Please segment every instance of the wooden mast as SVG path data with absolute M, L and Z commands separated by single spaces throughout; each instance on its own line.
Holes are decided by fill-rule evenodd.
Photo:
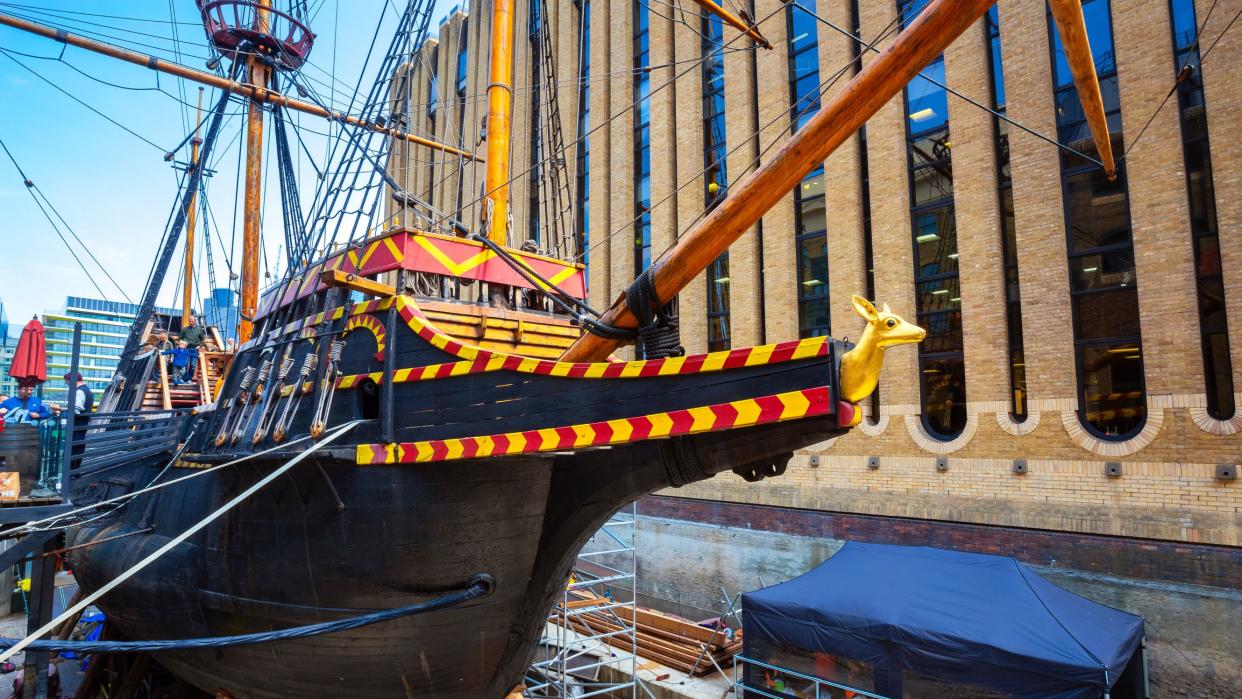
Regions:
M 699 5 L 709 12 L 721 18 L 723 22 L 737 29 L 761 46 L 766 49 L 772 49 L 770 42 L 760 33 L 755 25 L 746 18 L 739 18 L 722 7 L 713 0 L 693 0 Z
M 1081 0 L 1049 0 L 1049 6 L 1053 15 L 1086 119 L 1106 174 L 1110 181 L 1116 179 L 1116 167 L 1100 88 L 1083 15 Z
M 478 156 L 468 151 L 373 122 L 368 122 L 353 116 L 247 83 L 234 81 L 208 72 L 198 70 L 149 55 L 131 51 L 9 15 L 0 13 L 0 24 L 115 58 L 130 63 L 228 91 L 238 96 L 282 106 L 291 110 L 331 119 L 412 143 L 466 158 L 473 161 L 481 161 Z
M 673 246 L 651 265 L 650 274 L 659 300 L 670 300 L 793 188 L 806 175 L 854 133 L 927 65 L 992 6 L 996 0 L 934 0 L 894 42 L 856 75 L 845 88 L 829 99 L 808 123 L 787 140 L 781 149 L 754 171 L 730 187 L 730 195 L 689 230 Z M 561 356 L 563 361 L 601 361 L 623 343 L 588 333 L 583 335 Z M 618 327 L 633 328 L 638 324 L 621 295 L 602 316 L 603 321 Z
M 486 200 L 484 210 L 484 221 L 489 239 L 498 245 L 508 246 L 508 204 L 510 171 L 509 160 L 512 101 L 512 61 L 514 22 L 514 0 L 494 0 L 491 27 L 492 34 L 489 75 L 487 129 L 487 150 L 485 184 Z
M 187 327 L 192 312 L 193 302 L 194 273 L 193 260 L 195 240 L 196 212 L 196 201 L 197 191 L 190 194 L 186 231 L 185 264 L 183 292 L 182 327 Z M 195 130 L 191 142 L 191 168 L 197 168 L 199 164 L 199 149 L 201 142 L 199 135 L 201 126 L 203 87 L 199 88 Z
M 246 165 L 245 171 L 240 320 L 238 332 L 238 344 L 245 344 L 253 335 L 253 320 L 257 313 L 259 278 L 261 207 L 261 193 L 263 134 L 263 117 L 262 100 L 256 96 L 248 100 Z M 270 71 L 257 54 L 252 53 L 247 59 L 250 84 L 261 90 L 266 90 Z M 270 0 L 257 0 L 254 23 L 255 31 L 261 35 L 268 33 Z

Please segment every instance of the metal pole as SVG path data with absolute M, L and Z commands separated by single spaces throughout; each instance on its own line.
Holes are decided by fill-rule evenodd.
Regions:
M 77 386 L 76 382 L 80 368 L 80 358 L 82 327 L 82 322 L 75 322 L 73 336 L 71 366 L 70 372 L 71 378 L 66 409 L 64 413 L 66 418 L 63 440 L 63 450 L 59 488 L 63 502 L 67 502 L 69 490 L 73 454 L 72 450 L 76 435 L 73 428 L 77 413 L 76 402 Z M 85 439 L 85 430 L 81 436 Z

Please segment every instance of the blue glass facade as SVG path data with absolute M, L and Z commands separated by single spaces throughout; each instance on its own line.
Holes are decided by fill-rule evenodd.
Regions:
M 725 197 L 728 185 L 724 83 L 725 77 L 723 23 L 720 16 L 704 12 L 701 18 L 702 30 L 702 51 L 705 60 L 702 64 L 705 208 L 712 208 Z M 729 302 L 729 258 L 727 250 L 717 258 L 708 269 L 706 274 L 708 343 L 709 352 L 728 349 L 730 345 Z
M 650 55 L 649 50 L 649 9 L 643 0 L 635 0 L 633 7 L 634 36 L 633 41 L 634 69 L 633 96 L 635 105 L 633 135 L 634 146 L 635 190 L 634 257 L 634 272 L 636 276 L 651 263 L 651 172 L 649 74 Z

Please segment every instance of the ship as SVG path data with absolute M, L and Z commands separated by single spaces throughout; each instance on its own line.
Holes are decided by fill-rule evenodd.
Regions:
M 245 242 L 239 347 L 184 420 L 184 439 L 173 460 L 163 453 L 111 467 L 109 485 L 137 489 L 165 478 L 201 472 L 203 476 L 139 495 L 112 514 L 73 529 L 74 570 L 84 592 L 109 590 L 96 604 L 127 639 L 205 639 L 289 629 L 427 602 L 470 588 L 478 593 L 452 606 L 349 630 L 260 643 L 161 650 L 157 662 L 204 691 L 232 697 L 501 697 L 519 685 L 577 553 L 591 534 L 623 506 L 647 494 L 726 474 L 753 482 L 781 477 L 794 451 L 838 437 L 859 424 L 889 347 L 921 340 L 926 333 L 880 304 L 855 296 L 863 331 L 855 344 L 823 336 L 697 355 L 680 351 L 673 302 L 677 294 L 985 12 L 995 0 L 934 0 L 757 168 L 742 178 L 602 313 L 588 307 L 583 264 L 510 243 L 508 128 L 512 107 L 513 0 L 492 2 L 486 157 L 405 132 L 382 87 L 356 116 L 278 91 L 306 58 L 315 37 L 300 14 L 274 8 L 268 0 L 199 1 L 207 38 L 232 66 L 208 73 L 1 13 L 0 23 L 220 89 L 223 93 L 194 149 L 210 153 L 229 100 L 242 100 L 248 110 Z M 355 138 L 414 144 L 485 162 L 483 220 L 440 227 L 395 226 L 351 230 L 345 242 L 307 237 L 287 275 L 259 294 L 257 190 L 265 109 L 323 116 Z M 1051 1 L 1105 168 L 1114 168 L 1080 6 L 1073 0 Z M 156 360 L 140 352 L 146 325 L 140 316 L 102 409 L 165 414 L 169 406 L 147 402 Z M 192 215 L 203 169 L 195 155 L 143 301 L 152 306 L 186 220 Z M 403 48 L 425 34 L 431 3 L 410 2 L 382 71 L 396 75 Z M 695 0 L 749 40 L 766 44 L 756 24 L 708 0 Z M 372 160 L 388 196 L 415 210 L 427 207 L 383 174 L 382 158 Z M 333 219 L 329 199 L 321 216 L 299 219 L 306 228 Z M 83 477 L 79 490 L 98 490 L 101 483 Z

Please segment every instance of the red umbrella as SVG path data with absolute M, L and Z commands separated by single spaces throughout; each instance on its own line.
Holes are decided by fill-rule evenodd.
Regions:
M 47 380 L 44 328 L 35 316 L 24 328 L 18 342 L 8 374 L 23 386 L 41 383 Z

